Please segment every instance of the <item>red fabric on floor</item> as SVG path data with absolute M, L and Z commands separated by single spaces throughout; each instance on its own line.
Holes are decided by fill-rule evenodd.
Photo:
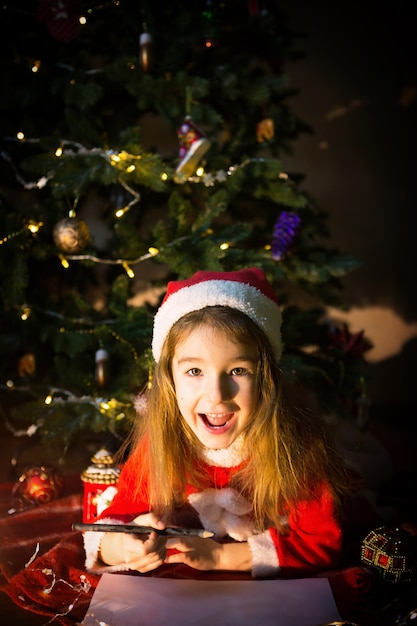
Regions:
M 50 503 L 11 515 L 6 512 L 11 507 L 11 486 L 0 485 L 0 588 L 19 606 L 29 611 L 46 616 L 65 626 L 72 626 L 84 618 L 99 578 L 84 571 L 84 553 L 81 533 L 71 531 L 73 522 L 82 520 L 82 498 L 80 480 L 68 479 L 64 491 L 60 498 Z M 366 607 L 367 598 L 373 584 L 373 578 L 367 570 L 359 566 L 326 573 L 342 618 L 358 622 L 363 626 L 383 626 L 384 622 Z M 199 572 L 186 566 L 166 565 L 149 575 L 159 577 L 221 580 L 230 579 L 251 579 L 249 574 L 242 574 Z

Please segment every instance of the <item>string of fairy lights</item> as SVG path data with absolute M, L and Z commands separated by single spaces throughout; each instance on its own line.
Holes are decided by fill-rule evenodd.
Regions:
M 111 414 L 116 422 L 126 419 L 126 411 L 131 405 L 113 398 L 108 399 L 101 396 L 97 397 L 90 395 L 86 395 L 78 396 L 67 389 L 55 387 L 50 387 L 43 401 L 46 407 L 71 404 L 82 405 L 88 405 L 104 414 Z M 16 429 L 6 417 L 3 413 L 2 417 L 6 427 L 15 437 L 32 437 L 45 425 L 45 421 L 42 417 L 25 428 Z M 0 385 L 0 389 L 8 391 L 26 392 L 30 389 L 26 386 L 16 386 L 13 381 L 9 380 L 4 385 Z M 111 422 L 109 421 L 110 431 L 111 429 Z
M 136 170 L 139 161 L 146 157 L 146 155 L 131 154 L 126 151 L 104 150 L 100 148 L 88 149 L 79 143 L 65 140 L 60 140 L 54 154 L 57 159 L 96 156 L 103 158 L 121 173 L 117 182 L 130 194 L 131 200 L 122 207 L 116 208 L 115 217 L 120 220 L 134 206 L 140 202 L 140 194 L 124 180 Z M 70 268 L 70 261 L 77 262 L 86 261 L 106 265 L 119 265 L 124 269 L 129 278 L 135 278 L 135 272 L 133 267 L 158 255 L 161 251 L 155 246 L 151 246 L 146 253 L 135 259 L 114 258 L 110 259 L 92 254 L 59 254 L 60 262 L 65 269 Z M 259 159 L 249 159 L 240 164 L 230 166 L 227 171 L 206 172 L 203 166 L 198 167 L 193 175 L 181 180 L 161 166 L 160 174 L 161 182 L 192 183 L 201 184 L 210 187 L 223 182 L 242 168 Z M 7 152 L 1 151 L 0 156 L 10 164 L 14 171 L 17 180 L 26 190 L 43 189 L 53 178 L 56 173 L 52 170 L 35 181 L 25 181 L 13 163 Z M 122 4 L 121 0 L 113 0 L 106 2 L 85 4 L 78 19 L 81 26 L 85 26 L 88 22 L 89 17 L 98 12 L 115 7 L 119 8 Z M 0 246 L 21 235 L 27 230 L 34 236 L 44 225 L 41 221 L 28 220 L 22 228 L 0 238 Z M 34 138 L 27 138 L 23 130 L 19 130 L 14 137 L 6 137 L 5 140 L 27 143 L 40 143 L 40 139 Z M 5 12 L 12 12 L 19 13 L 34 17 L 35 13 L 20 9 L 10 4 L 4 4 L 1 9 Z M 41 68 L 41 60 L 30 61 L 32 72 L 37 73 Z M 225 251 L 230 247 L 231 242 L 226 241 L 219 244 L 220 250 Z M 145 28 L 147 20 L 145 3 L 142 12 L 143 27 Z M 185 237 L 171 242 L 168 246 L 174 246 L 186 240 Z M 186 109 L 192 99 L 188 89 L 186 96 Z M 71 218 L 75 218 L 76 214 L 74 206 L 67 215 Z M 284 172 L 279 172 L 278 176 L 282 179 L 289 178 Z M 92 69 L 85 72 L 101 72 L 103 69 Z M 64 66 L 69 71 L 76 71 L 72 66 Z M 271 249 L 267 244 L 266 249 Z
M 117 182 L 127 194 L 128 200 L 114 210 L 115 220 L 120 220 L 141 201 L 141 193 L 130 183 L 141 161 L 141 167 L 147 158 L 155 159 L 155 155 L 132 154 L 124 150 L 103 149 L 98 147 L 88 148 L 77 142 L 59 139 L 56 148 L 50 155 L 56 159 L 56 166 L 35 180 L 26 181 L 5 149 L 0 152 L 0 157 L 9 164 L 19 185 L 26 190 L 41 190 L 51 184 L 60 166 L 60 160 L 83 158 L 101 158 L 117 171 Z M 186 235 L 172 240 L 162 249 L 151 245 L 145 253 L 136 258 L 108 258 L 91 253 L 73 252 L 57 250 L 57 255 L 64 269 L 68 269 L 72 263 L 85 262 L 103 265 L 120 266 L 131 280 L 135 277 L 135 268 L 140 264 L 158 255 L 166 249 L 186 242 L 191 236 Z M 23 323 L 29 319 L 33 310 L 63 322 L 60 331 L 65 333 L 65 326 L 77 327 L 77 332 L 95 334 L 101 341 L 103 329 L 117 341 L 126 344 L 134 360 L 139 359 L 135 348 L 112 328 L 116 321 L 111 319 L 97 321 L 83 317 L 77 319 L 64 316 L 57 312 L 33 307 L 27 303 L 23 303 L 18 312 Z M 261 158 L 254 158 L 232 165 L 228 169 L 211 172 L 205 170 L 204 166 L 198 166 L 193 174 L 181 180 L 162 161 L 158 163 L 160 184 L 201 184 L 208 187 L 224 184 L 229 178 L 252 163 L 265 160 Z M 86 403 L 92 405 L 102 413 L 107 413 L 117 420 L 125 419 L 124 406 L 114 399 L 108 400 L 89 396 L 77 397 L 68 390 L 50 388 L 45 397 L 44 402 L 46 406 L 57 405 L 61 403 Z M 27 235 L 34 238 L 44 226 L 44 222 L 34 219 L 27 219 L 21 227 L 12 232 L 0 236 L 0 248 L 18 238 Z M 113 8 L 118 9 L 124 0 L 112 0 L 108 2 L 84 4 L 78 17 L 79 27 L 84 28 L 95 13 Z M 41 139 L 26 137 L 23 128 L 12 137 L 6 137 L 4 141 L 32 144 L 41 144 Z M 10 2 L 2 5 L 2 13 L 22 14 L 35 20 L 35 11 L 24 11 Z M 24 58 L 23 62 L 28 63 L 28 70 L 35 74 L 42 72 L 42 59 Z M 75 220 L 78 199 L 68 211 L 68 217 Z M 10 379 L 1 388 L 12 390 L 20 390 Z M 223 253 L 234 243 L 228 241 L 224 241 L 218 244 Z M 30 436 L 40 427 L 32 424 L 24 433 Z M 76 68 L 69 65 L 58 65 L 69 73 L 74 73 Z M 84 70 L 85 74 L 99 73 L 105 71 L 101 68 Z M 289 177 L 283 172 L 278 172 L 277 176 L 285 181 Z M 146 30 L 146 15 L 142 15 L 142 27 Z M 129 60 L 129 69 L 135 70 L 134 64 Z M 189 94 L 185 101 L 190 102 Z
M 116 181 L 131 195 L 131 200 L 115 210 L 114 215 L 116 219 L 122 219 L 141 199 L 141 194 L 125 181 L 125 177 L 134 172 L 139 161 L 147 156 L 135 155 L 124 151 L 106 150 L 96 147 L 89 149 L 79 143 L 60 139 L 59 146 L 54 153 L 56 158 L 99 157 L 105 159 L 109 164 L 121 172 Z M 70 261 L 89 261 L 93 263 L 108 265 L 121 265 L 131 279 L 136 275 L 132 267 L 158 255 L 161 251 L 155 246 L 151 246 L 146 253 L 134 259 L 120 258 L 108 258 L 91 254 L 58 254 L 63 267 L 67 269 Z M 186 179 L 188 183 L 212 186 L 223 183 L 237 172 L 253 163 L 265 161 L 262 157 L 245 159 L 242 163 L 231 165 L 226 171 L 206 172 L 203 166 L 197 167 L 195 174 Z M 13 169 L 17 180 L 25 190 L 42 189 L 54 178 L 56 171 L 51 169 L 47 174 L 34 181 L 26 181 L 21 175 L 8 154 L 2 150 L 0 157 L 7 161 Z M 21 228 L 0 238 L 0 246 L 5 244 L 28 231 L 35 236 L 43 226 L 43 222 L 29 219 Z M 163 166 L 160 173 L 160 179 L 164 184 L 176 179 Z M 19 142 L 40 143 L 40 139 L 26 138 L 23 132 L 18 132 L 16 138 Z M 175 246 L 187 240 L 188 236 L 183 236 L 168 243 L 167 247 Z M 225 251 L 230 247 L 231 242 L 226 241 L 219 244 L 220 250 Z M 68 217 L 76 217 L 76 201 L 74 207 L 69 210 Z M 282 180 L 287 180 L 289 175 L 281 171 L 276 176 Z
M 123 177 L 134 172 L 136 162 L 141 159 L 143 155 L 134 155 L 124 151 L 105 150 L 98 148 L 89 149 L 78 143 L 61 140 L 55 154 L 56 159 L 92 156 L 98 156 L 120 171 L 118 182 L 131 195 L 131 200 L 115 211 L 115 219 L 122 219 L 133 206 L 140 202 L 141 194 L 125 181 Z M 114 398 L 107 400 L 91 396 L 78 397 L 68 390 L 50 388 L 44 399 L 45 406 L 56 405 L 64 402 L 80 404 L 87 403 L 114 420 L 119 421 L 125 418 L 125 405 Z M 161 251 L 155 247 L 150 247 L 147 253 L 133 259 L 118 258 L 114 259 L 102 257 L 92 254 L 68 254 L 58 253 L 62 266 L 67 269 L 71 262 L 89 262 L 106 265 L 118 265 L 122 267 L 129 278 L 134 278 L 135 274 L 133 268 L 143 262 L 158 255 Z M 41 309 L 43 314 L 59 319 L 64 324 L 83 326 L 78 332 L 95 334 L 105 329 L 116 341 L 125 343 L 131 352 L 134 359 L 138 359 L 138 355 L 133 346 L 110 327 L 117 321 L 110 319 L 96 321 L 85 318 L 70 318 L 54 311 Z M 264 159 L 257 158 L 244 160 L 241 164 L 230 166 L 227 171 L 222 170 L 212 173 L 206 173 L 203 167 L 198 167 L 194 175 L 187 179 L 190 184 L 203 184 L 212 186 L 226 181 L 228 177 L 235 175 L 239 170 Z M 42 176 L 37 180 L 29 182 L 23 179 L 7 153 L 1 152 L 0 156 L 12 165 L 16 178 L 24 189 L 42 189 L 54 178 L 54 171 L 50 171 L 46 176 Z M 35 238 L 44 223 L 33 220 L 29 220 L 19 229 L 0 238 L 0 247 L 28 231 Z M 33 308 L 25 302 L 20 308 L 20 316 L 23 321 L 29 320 Z M 32 436 L 42 424 L 32 425 L 23 432 L 27 436 Z M 8 380 L 1 388 L 9 390 L 19 391 L 12 380 Z M 190 236 L 183 236 L 168 243 L 167 247 L 177 245 L 187 240 Z M 171 177 L 163 167 L 160 174 L 161 181 L 168 183 Z M 39 143 L 39 139 L 26 139 L 22 132 L 15 139 L 21 142 L 25 141 Z M 231 242 L 224 242 L 218 245 L 224 251 L 229 248 Z M 288 178 L 287 174 L 280 172 L 277 177 L 284 180 Z M 75 208 L 69 211 L 70 217 L 75 215 Z M 60 331 L 66 331 L 64 325 Z
M 136 169 L 137 162 L 145 157 L 141 155 L 135 155 L 123 150 L 118 152 L 113 150 L 106 150 L 96 147 L 89 149 L 79 143 L 65 140 L 61 140 L 59 146 L 54 152 L 57 159 L 64 157 L 70 158 L 96 156 L 103 158 L 112 166 L 120 171 L 118 182 L 133 198 L 122 207 L 116 209 L 114 214 L 115 218 L 120 219 L 134 206 L 139 203 L 141 198 L 140 193 L 124 180 L 124 175 L 132 174 Z M 58 254 L 64 269 L 69 267 L 69 261 L 89 261 L 93 263 L 122 266 L 130 278 L 134 278 L 135 274 L 132 267 L 158 255 L 160 251 L 156 246 L 150 246 L 147 253 L 133 259 L 122 258 L 112 259 L 89 254 Z M 235 164 L 229 167 L 227 171 L 206 172 L 203 166 L 199 166 L 194 174 L 186 179 L 188 183 L 210 186 L 225 182 L 228 178 L 252 163 L 264 161 L 260 156 L 256 158 L 247 159 L 240 164 Z M 43 175 L 36 181 L 25 181 L 14 165 L 9 155 L 2 150 L 0 156 L 9 162 L 13 168 L 18 182 L 27 190 L 44 188 L 54 177 L 55 171 L 51 170 L 47 175 Z M 30 219 L 21 229 L 0 238 L 0 246 L 28 230 L 34 236 L 44 224 Z M 176 178 L 172 176 L 163 167 L 160 173 L 160 180 L 167 183 Z M 26 139 L 23 133 L 18 132 L 16 139 L 22 142 L 39 143 L 40 139 Z M 174 246 L 185 241 L 188 237 L 182 237 L 172 241 L 168 246 Z M 284 172 L 278 172 L 278 179 L 287 180 L 289 175 Z M 219 246 L 224 252 L 230 246 L 230 242 L 222 242 Z M 76 212 L 74 207 L 69 212 L 69 217 L 75 217 Z
M 58 164 L 60 159 L 95 157 L 102 158 L 119 172 L 117 180 L 131 198 L 123 206 L 116 209 L 114 215 L 115 219 L 122 219 L 141 199 L 141 194 L 125 179 L 133 174 L 139 161 L 146 157 L 129 153 L 125 151 L 106 150 L 96 147 L 88 149 L 81 144 L 72 141 L 60 140 L 54 154 Z M 134 267 L 143 262 L 158 255 L 160 251 L 157 247 L 151 246 L 146 253 L 136 258 L 107 258 L 89 253 L 68 254 L 56 251 L 62 265 L 66 269 L 70 267 L 70 262 L 89 262 L 105 265 L 117 265 L 122 267 L 130 279 L 135 277 Z M 135 361 L 138 357 L 134 348 L 110 327 L 117 321 L 112 319 L 96 321 L 84 318 L 74 319 L 50 310 L 42 310 L 42 314 L 59 319 L 65 325 L 79 326 L 79 332 L 95 334 L 102 333 L 103 327 L 117 341 L 126 343 Z M 75 397 L 70 391 L 50 389 L 45 398 L 45 405 L 56 404 L 63 401 L 81 403 L 86 402 L 92 405 L 102 413 L 108 412 L 118 420 L 124 417 L 123 411 L 118 411 L 117 401 L 113 399 L 109 402 L 92 397 L 87 399 Z M 190 184 L 202 183 L 211 186 L 223 183 L 241 169 L 260 159 L 248 159 L 238 165 L 233 165 L 226 171 L 206 172 L 203 167 L 198 167 L 194 175 L 187 179 Z M 43 189 L 53 180 L 56 170 L 51 169 L 48 173 L 33 181 L 25 180 L 7 153 L 2 151 L 0 155 L 12 167 L 17 181 L 25 190 Z M 29 219 L 21 228 L 0 238 L 0 247 L 27 232 L 34 238 L 44 225 L 41 221 Z M 28 320 L 33 310 L 30 304 L 25 303 L 20 306 L 20 316 L 23 322 Z M 168 183 L 173 178 L 161 163 L 160 179 L 162 183 Z M 19 142 L 40 143 L 38 138 L 27 138 L 20 131 L 14 140 Z M 190 236 L 182 236 L 168 243 L 167 247 L 175 246 L 186 241 Z M 12 381 L 6 381 L 5 389 L 18 390 Z M 231 242 L 223 242 L 218 244 L 223 252 L 229 248 Z M 69 212 L 69 217 L 76 217 L 76 202 Z M 286 179 L 287 175 L 281 172 L 278 177 Z

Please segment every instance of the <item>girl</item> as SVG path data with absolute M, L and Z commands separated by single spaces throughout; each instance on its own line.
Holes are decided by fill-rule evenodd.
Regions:
M 166 564 L 182 563 L 198 570 L 250 571 L 254 577 L 309 575 L 336 565 L 341 549 L 342 536 L 337 511 L 346 476 L 337 455 L 328 442 L 321 422 L 306 413 L 292 411 L 284 404 L 282 379 L 278 363 L 281 355 L 281 314 L 274 292 L 260 269 L 251 268 L 233 272 L 199 272 L 187 280 L 170 282 L 163 302 L 155 317 L 152 347 L 156 366 L 148 401 L 146 416 L 138 420 L 131 454 L 121 473 L 115 498 L 97 522 L 106 523 L 135 523 L 159 529 L 174 525 L 204 528 L 214 533 L 214 538 L 194 537 L 168 538 L 152 532 L 148 535 L 90 532 L 84 534 L 87 569 L 94 572 L 130 570 L 148 572 Z

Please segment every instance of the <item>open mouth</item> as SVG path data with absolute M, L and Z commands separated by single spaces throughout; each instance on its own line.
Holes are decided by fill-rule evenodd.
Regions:
M 199 414 L 199 416 L 204 423 L 206 427 L 213 431 L 223 431 L 228 428 L 230 420 L 234 417 L 234 413 L 207 413 L 205 414 Z

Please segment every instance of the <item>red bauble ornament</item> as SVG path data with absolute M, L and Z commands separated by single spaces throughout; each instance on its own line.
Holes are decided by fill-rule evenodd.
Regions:
M 40 23 L 44 24 L 53 38 L 61 42 L 66 43 L 75 38 L 79 31 L 80 25 L 78 8 L 76 0 L 41 0 L 36 15 L 37 19 Z
M 12 495 L 23 503 L 25 502 L 34 505 L 39 505 L 47 503 L 57 498 L 61 492 L 64 484 L 63 478 L 59 472 L 52 466 L 38 465 L 40 466 L 34 466 L 24 472 L 19 478 L 13 489 Z

